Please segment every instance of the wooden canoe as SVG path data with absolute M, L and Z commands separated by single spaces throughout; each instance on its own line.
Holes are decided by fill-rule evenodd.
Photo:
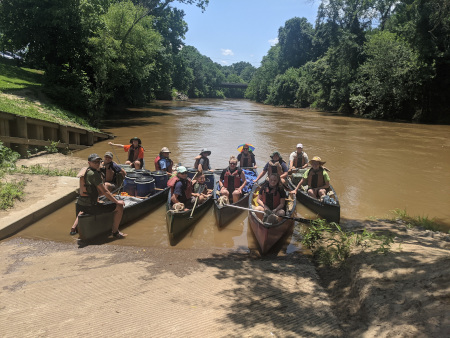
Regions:
M 220 197 L 218 189 L 214 189 L 214 196 L 213 194 L 214 202 L 214 213 L 217 225 L 220 229 L 225 226 L 232 220 L 239 215 L 243 211 L 236 208 L 222 206 L 218 201 L 219 196 Z M 250 190 L 242 196 L 236 203 L 231 203 L 232 206 L 244 207 L 245 209 L 248 205 L 248 201 L 249 197 L 251 191 Z M 249 179 L 254 176 L 254 178 L 258 177 L 256 169 L 245 169 L 246 178 Z M 252 182 L 250 186 L 254 186 Z
M 124 200 L 125 204 L 124 210 L 120 226 L 130 223 L 135 220 L 154 209 L 166 201 L 170 189 L 168 187 L 163 190 L 156 191 L 154 194 L 144 199 L 128 196 L 115 195 L 116 199 Z M 78 228 L 79 238 L 83 240 L 89 240 L 101 235 L 106 234 L 111 232 L 113 220 L 113 213 L 108 213 L 104 214 L 96 215 L 83 214 L 78 217 Z
M 187 211 L 178 212 L 174 211 L 171 207 L 171 193 L 169 190 L 166 206 L 166 219 L 167 231 L 169 236 L 169 240 L 171 245 L 175 245 L 177 240 L 181 235 L 201 218 L 208 210 L 211 206 L 213 202 L 213 196 L 209 197 L 205 202 L 201 204 L 196 206 L 193 213 L 191 208 Z
M 322 218 L 327 220 L 329 222 L 334 222 L 339 223 L 340 219 L 340 205 L 339 200 L 336 193 L 335 193 L 334 189 L 330 184 L 330 189 L 334 193 L 336 204 L 332 203 L 328 203 L 315 198 L 310 196 L 306 192 L 301 189 L 298 190 L 296 196 L 297 200 L 311 210 L 316 213 Z M 295 187 L 290 178 L 288 178 L 289 186 L 294 191 Z
M 254 211 L 249 211 L 248 220 L 252 230 L 258 242 L 261 254 L 266 254 L 285 234 L 294 224 L 294 220 L 290 219 L 282 218 L 280 222 L 271 224 L 263 222 Z M 250 194 L 248 208 L 251 209 L 256 206 L 256 202 L 259 186 L 255 185 Z M 296 198 L 291 201 L 286 201 L 287 208 L 286 213 L 286 217 L 292 217 L 295 212 L 296 202 Z

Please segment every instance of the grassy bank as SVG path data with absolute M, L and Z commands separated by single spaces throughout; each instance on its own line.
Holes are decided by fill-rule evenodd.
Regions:
M 44 93 L 43 88 L 43 71 L 16 66 L 13 61 L 0 58 L 0 111 L 47 121 L 95 131 L 99 130 L 91 127 L 87 121 L 76 115 L 53 104 Z

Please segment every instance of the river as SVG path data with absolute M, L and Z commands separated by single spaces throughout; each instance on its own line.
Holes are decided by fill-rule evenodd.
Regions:
M 238 154 L 235 148 L 244 142 L 254 145 L 257 163 L 260 168 L 270 159 L 269 155 L 275 150 L 279 151 L 287 162 L 297 143 L 302 143 L 309 158 L 320 156 L 330 171 L 331 182 L 339 197 L 341 205 L 341 222 L 360 222 L 369 218 L 393 218 L 391 210 L 398 209 L 406 210 L 409 215 L 433 218 L 450 230 L 450 138 L 450 126 L 417 124 L 368 120 L 309 110 L 272 107 L 244 100 L 199 99 L 186 101 L 158 101 L 145 108 L 127 110 L 120 118 L 106 121 L 103 130 L 117 135 L 113 143 L 128 144 L 130 138 L 136 136 L 140 138 L 145 149 L 146 168 L 154 171 L 153 160 L 163 146 L 170 148 L 172 161 L 191 167 L 202 147 L 211 150 L 210 162 L 213 168 L 226 168 L 230 156 Z M 247 231 L 247 218 L 245 212 L 223 230 L 217 230 L 212 210 L 176 245 L 181 248 L 203 248 L 213 246 L 246 251 L 256 247 L 251 231 Z M 161 207 L 125 229 L 129 236 L 119 244 L 142 246 L 168 246 L 165 224 L 165 206 Z M 71 240 L 68 233 L 73 220 L 74 208 L 72 203 L 17 234 L 26 237 L 51 239 L 64 241 Z M 105 151 L 110 151 L 111 147 L 106 141 L 95 144 L 92 148 L 76 152 L 74 156 L 85 158 L 93 152 L 103 155 Z M 296 236 L 287 239 L 283 250 L 289 252 L 299 249 Z M 116 160 L 124 162 L 126 153 L 115 147 Z M 312 213 L 302 206 L 296 209 L 304 217 L 313 217 Z

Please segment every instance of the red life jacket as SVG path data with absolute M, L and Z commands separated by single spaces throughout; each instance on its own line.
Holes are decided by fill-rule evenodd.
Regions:
M 185 199 L 189 199 L 193 196 L 192 195 L 193 188 L 191 180 L 188 178 L 186 179 L 187 183 L 186 186 L 183 192 L 184 194 L 183 198 L 184 196 Z M 172 193 L 173 195 L 175 186 L 178 181 L 181 181 L 179 177 L 177 176 L 173 176 L 175 177 L 170 178 L 167 184 L 168 188 L 169 186 L 171 190 L 171 195 Z
M 159 161 L 161 158 L 159 154 L 155 159 L 154 161 L 155 169 L 156 171 L 161 170 L 159 163 Z
M 314 172 L 314 170 L 312 168 L 308 170 L 308 186 L 311 188 L 315 188 L 320 187 L 325 185 L 325 181 L 323 173 L 323 169 L 321 166 L 317 172 Z M 313 176 L 317 176 L 317 179 L 313 177 Z
M 303 167 L 306 163 L 305 159 L 302 152 L 301 154 L 296 153 L 296 154 L 293 160 L 293 165 L 295 168 L 299 168 Z
M 281 200 L 281 196 L 279 192 L 278 191 L 278 187 L 276 187 L 274 192 L 270 192 L 270 188 L 268 183 L 267 182 L 261 191 L 261 198 L 264 204 L 268 206 L 271 210 L 275 209 L 280 204 Z
M 237 168 L 232 174 L 231 172 L 229 166 L 224 176 L 224 181 L 223 183 L 224 185 L 228 190 L 233 189 L 233 190 L 239 187 L 241 183 L 241 179 L 239 174 L 239 170 Z M 230 189 L 227 188 L 230 187 Z

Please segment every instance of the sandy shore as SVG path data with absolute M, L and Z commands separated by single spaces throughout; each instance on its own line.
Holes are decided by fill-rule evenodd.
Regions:
M 408 228 L 400 221 L 377 220 L 364 222 L 368 230 L 395 235 L 395 241 L 388 254 L 379 254 L 372 248 L 354 251 L 344 267 L 316 267 L 305 257 L 297 254 L 280 258 L 261 258 L 214 250 L 198 251 L 147 249 L 96 245 L 80 248 L 76 245 L 15 239 L 1 241 L 0 256 L 3 260 L 0 299 L 0 336 L 59 336 L 64 333 L 73 336 L 88 334 L 122 336 L 127 333 L 136 336 L 239 336 L 261 336 L 444 337 L 450 336 L 450 235 L 442 233 Z M 51 167 L 79 169 L 86 164 L 86 160 L 55 154 L 21 161 L 17 165 L 44 164 Z M 17 204 L 16 209 L 34 201 L 37 194 L 46 186 L 45 177 L 26 175 L 27 184 L 25 200 Z M 18 321 L 25 324 L 13 328 L 5 324 Z M 10 211 L 0 213 L 0 219 Z

